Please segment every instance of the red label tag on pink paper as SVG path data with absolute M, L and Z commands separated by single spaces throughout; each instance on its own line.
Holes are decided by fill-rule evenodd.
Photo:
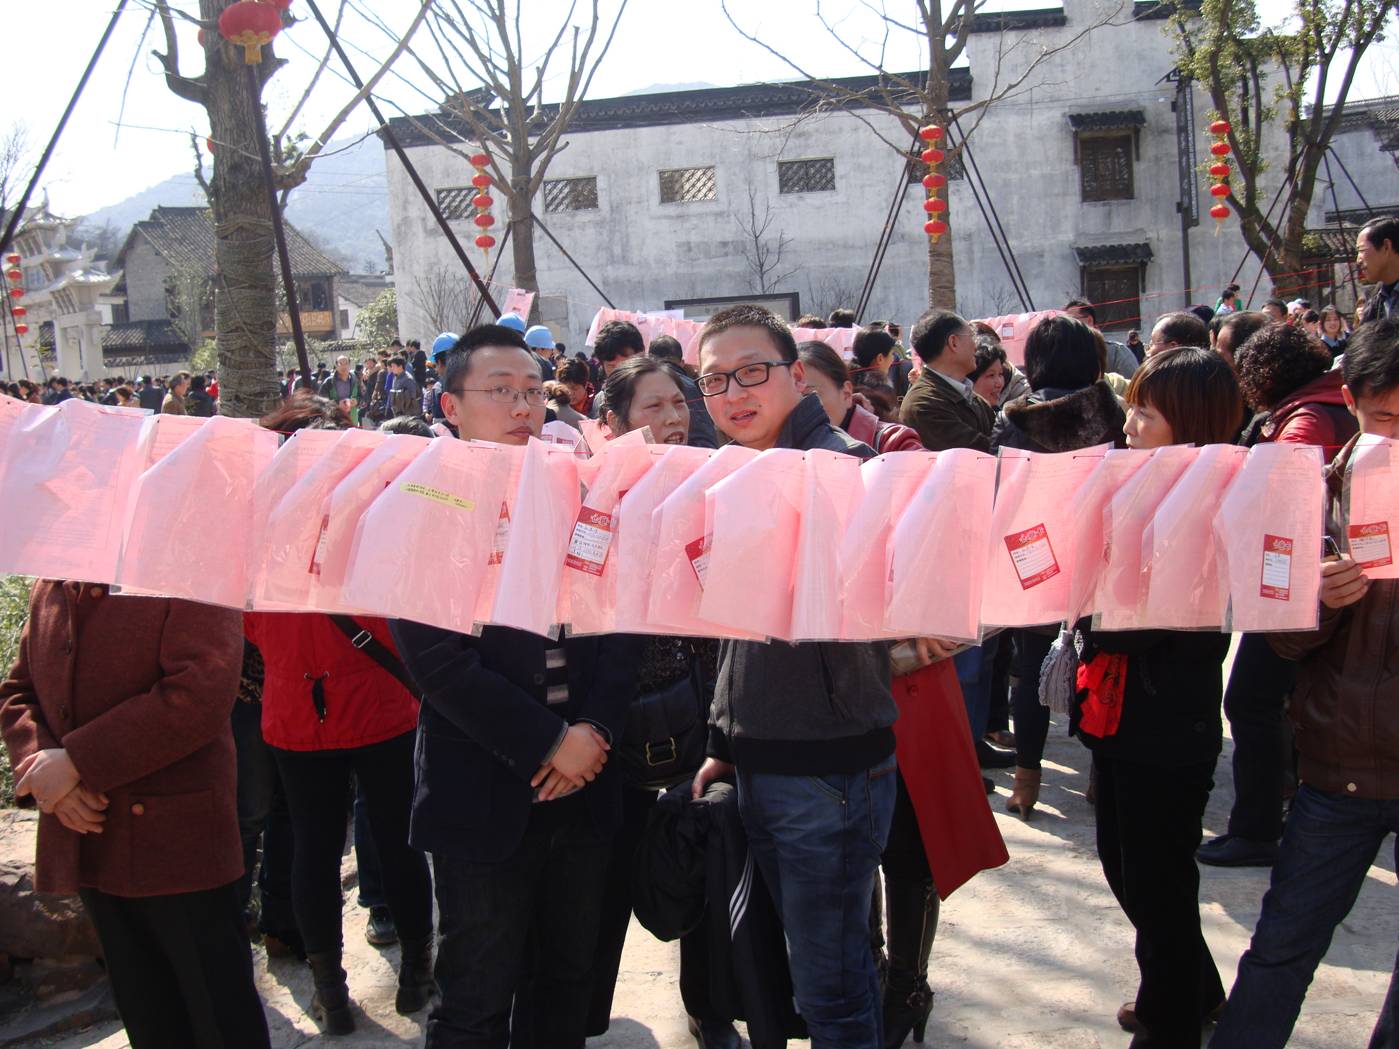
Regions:
M 1351 555 L 1359 568 L 1363 569 L 1386 566 L 1393 563 L 1389 529 L 1387 521 L 1367 524 L 1356 524 L 1348 526 L 1348 538 Z
M 685 552 L 702 590 L 705 584 L 712 540 L 712 536 L 707 535 L 693 541 L 685 546 Z
M 1292 539 L 1265 534 L 1264 542 L 1260 594 L 1263 598 L 1284 601 L 1290 600 L 1290 582 L 1294 544 Z
M 581 508 L 573 530 L 565 562 L 566 566 L 597 576 L 602 574 L 612 538 L 612 515 L 586 507 Z
M 1008 536 L 1004 539 L 1022 588 L 1027 590 L 1061 573 L 1044 524 L 1039 524 L 1027 530 Z
M 509 539 L 511 520 L 506 502 L 502 502 L 495 532 L 493 537 L 492 550 L 488 561 L 488 565 L 500 565 L 503 561 L 503 556 Z

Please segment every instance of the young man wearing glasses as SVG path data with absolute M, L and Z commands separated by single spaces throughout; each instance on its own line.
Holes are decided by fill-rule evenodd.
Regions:
M 404 662 L 422 691 L 410 842 L 433 856 L 441 935 L 436 975 L 443 996 L 428 1019 L 426 1048 L 507 1046 L 511 1034 L 511 1007 L 522 984 L 533 984 L 525 1017 L 540 1046 L 582 1049 L 600 912 L 613 835 L 621 820 L 621 779 L 607 763 L 608 749 L 621 732 L 635 691 L 639 641 L 621 636 L 551 639 L 504 627 L 486 627 L 479 637 L 407 621 L 393 621 L 391 630 Z M 446 359 L 442 382 L 443 413 L 462 439 L 522 446 L 543 427 L 546 401 L 539 363 L 518 331 L 484 324 L 463 335 Z
M 889 830 L 896 794 L 893 723 L 898 713 L 890 690 L 889 648 L 884 643 L 763 643 L 722 641 L 718 683 L 711 715 L 710 756 L 695 780 L 696 797 L 715 778 L 737 775 L 740 811 L 753 855 L 784 919 L 796 1000 L 816 1049 L 882 1045 L 880 997 L 868 926 L 874 875 Z M 788 325 L 761 307 L 746 305 L 720 311 L 700 334 L 700 390 L 719 430 L 749 448 L 825 449 L 870 459 L 875 452 L 830 424 L 820 400 L 802 393 L 804 372 Z

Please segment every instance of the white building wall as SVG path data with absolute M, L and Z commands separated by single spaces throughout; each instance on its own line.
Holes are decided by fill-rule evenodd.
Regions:
M 544 213 L 542 195 L 535 210 L 620 309 L 660 309 L 668 299 L 757 294 L 737 216 L 747 214 L 749 187 L 773 215 L 768 237 L 791 240 L 781 268 L 796 271 L 772 291 L 798 291 L 803 309 L 855 305 L 901 169 L 901 159 L 865 125 L 874 115 L 833 113 L 795 123 L 787 117 L 574 132 L 547 172 L 549 178 L 596 176 L 600 206 L 598 210 Z M 1159 82 L 1174 66 L 1168 22 L 1155 20 L 1096 29 L 1072 49 L 1040 65 L 1011 97 L 994 105 L 971 134 L 971 148 L 1038 309 L 1058 305 L 1081 290 L 1081 270 L 1074 246 L 1146 242 L 1153 252 L 1143 280 L 1143 328 L 1157 315 L 1193 302 L 1213 303 L 1222 284 L 1237 278 L 1247 294 L 1260 270 L 1230 218 L 1216 236 L 1206 176 L 1199 176 L 1202 222 L 1189 233 L 1194 291 L 1184 287 L 1172 84 Z M 413 286 L 439 269 L 457 275 L 459 264 L 394 156 L 386 154 L 402 337 L 431 338 Z M 1082 203 L 1069 115 L 1118 109 L 1144 112 L 1131 201 Z M 1019 311 L 1019 302 L 965 180 L 950 183 L 948 219 L 953 229 L 959 307 L 968 317 Z M 927 240 L 922 231 L 922 186 L 906 188 L 906 198 L 864 319 L 913 320 L 927 303 Z M 1067 26 L 1008 34 L 976 34 L 969 48 L 974 101 L 997 89 L 992 76 L 1000 54 L 1001 86 L 1013 82 L 1032 53 L 1064 44 L 1105 8 L 1099 0 L 1069 0 Z M 536 253 L 545 319 L 554 324 L 556 336 L 576 348 L 601 301 L 542 233 L 536 233 Z M 680 204 L 659 204 L 658 170 L 712 165 L 716 168 L 718 200 Z M 781 196 L 777 183 L 777 160 L 834 157 L 837 191 Z M 410 156 L 430 189 L 468 185 L 472 171 L 462 159 L 441 146 L 412 147 Z M 1208 99 L 1196 92 L 1196 142 L 1200 162 L 1209 160 Z M 1268 199 L 1284 175 L 1276 161 L 1262 180 Z M 463 221 L 453 227 L 468 246 L 477 229 Z M 511 265 L 507 254 L 496 279 L 508 285 Z M 1255 305 L 1272 293 L 1265 279 L 1253 297 Z M 902 137 L 893 120 L 883 117 L 895 142 Z M 498 202 L 496 235 L 505 212 Z

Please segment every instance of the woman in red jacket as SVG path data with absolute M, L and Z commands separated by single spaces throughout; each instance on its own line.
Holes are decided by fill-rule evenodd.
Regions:
M 1327 462 L 1334 457 L 1358 429 L 1354 418 L 1346 408 L 1342 393 L 1343 378 L 1340 369 L 1333 370 L 1331 355 L 1322 343 L 1299 327 L 1283 324 L 1271 324 L 1255 333 L 1234 352 L 1240 388 L 1247 403 L 1268 414 L 1259 432 L 1258 443 L 1277 441 L 1319 445 Z
M 352 786 L 357 780 L 364 794 L 388 904 L 398 931 L 402 951 L 395 1008 L 404 1015 L 424 1009 L 432 993 L 432 885 L 425 855 L 409 846 L 408 835 L 414 788 L 413 753 L 419 703 L 409 688 L 385 619 L 333 616 L 317 613 L 247 613 L 244 632 L 263 656 L 262 734 L 274 755 L 290 810 L 294 840 L 292 902 L 316 986 L 310 1012 L 329 1034 L 349 1033 L 355 1026 L 342 964 L 342 906 L 340 872 Z M 321 398 L 297 394 L 311 404 L 333 405 Z M 289 426 L 270 417 L 262 423 L 283 430 Z
M 851 436 L 873 448 L 878 453 L 924 449 L 916 431 L 902 424 L 885 422 L 854 400 L 854 389 L 847 366 L 830 346 L 823 342 L 809 341 L 798 345 L 799 358 L 806 367 L 807 390 L 820 399 L 832 424 L 844 430 Z

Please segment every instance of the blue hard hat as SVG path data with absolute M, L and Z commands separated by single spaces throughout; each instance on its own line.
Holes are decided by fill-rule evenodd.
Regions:
M 435 359 L 447 354 L 461 337 L 453 332 L 443 332 L 437 336 L 432 345 L 431 357 Z
M 533 348 L 551 350 L 555 348 L 555 343 L 549 328 L 543 325 L 536 325 L 529 328 L 525 335 L 526 344 Z
M 496 323 L 501 326 L 517 331 L 523 335 L 526 331 L 526 322 L 516 314 L 512 313 L 502 314 Z

